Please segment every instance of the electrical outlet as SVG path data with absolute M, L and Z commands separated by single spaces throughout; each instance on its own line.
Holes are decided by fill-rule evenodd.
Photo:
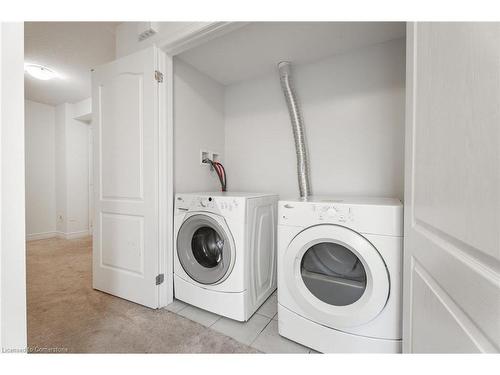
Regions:
M 219 153 L 214 152 L 212 155 L 212 160 L 215 162 L 221 162 L 220 155 Z

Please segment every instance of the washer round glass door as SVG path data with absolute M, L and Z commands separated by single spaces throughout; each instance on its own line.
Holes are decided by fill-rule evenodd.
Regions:
M 185 272 L 195 281 L 202 284 L 214 284 L 222 282 L 229 274 L 233 259 L 232 250 L 234 246 L 227 227 L 223 222 L 219 223 L 214 217 L 204 214 L 195 214 L 186 218 L 179 230 L 177 238 L 177 250 L 178 258 Z
M 308 317 L 320 323 L 333 327 L 352 327 L 366 323 L 374 318 L 383 310 L 389 295 L 389 277 L 384 261 L 374 246 L 365 238 L 359 234 L 345 227 L 329 224 L 323 224 L 307 228 L 292 239 L 284 255 L 283 263 L 286 285 L 295 301 Z

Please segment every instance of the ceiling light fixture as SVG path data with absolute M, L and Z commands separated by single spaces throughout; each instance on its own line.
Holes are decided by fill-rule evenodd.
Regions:
M 54 78 L 58 76 L 57 75 L 56 73 L 50 69 L 44 66 L 35 64 L 25 64 L 25 70 L 28 74 L 37 79 L 42 80 L 49 80 Z

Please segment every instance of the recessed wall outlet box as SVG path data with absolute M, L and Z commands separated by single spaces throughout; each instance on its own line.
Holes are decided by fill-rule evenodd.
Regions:
M 221 157 L 219 152 L 210 151 L 206 150 L 200 150 L 200 164 L 202 165 L 206 165 L 210 166 L 210 164 L 208 163 L 204 163 L 203 160 L 207 159 L 207 158 L 213 161 L 217 161 L 219 162 L 221 161 Z
M 209 151 L 204 150 L 200 150 L 200 165 L 211 165 L 207 163 L 202 162 L 206 159 L 211 159 L 212 161 L 212 153 Z
M 142 41 L 158 33 L 159 31 L 159 23 L 157 22 L 138 22 L 137 30 L 138 32 L 138 41 Z

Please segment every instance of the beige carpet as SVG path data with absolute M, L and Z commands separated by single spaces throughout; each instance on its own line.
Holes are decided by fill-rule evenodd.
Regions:
M 91 284 L 91 239 L 66 240 L 55 238 L 28 242 L 27 247 L 28 321 L 28 344 L 31 350 L 46 352 L 129 353 L 255 353 L 255 350 L 232 339 L 164 309 L 153 310 L 92 289 Z

